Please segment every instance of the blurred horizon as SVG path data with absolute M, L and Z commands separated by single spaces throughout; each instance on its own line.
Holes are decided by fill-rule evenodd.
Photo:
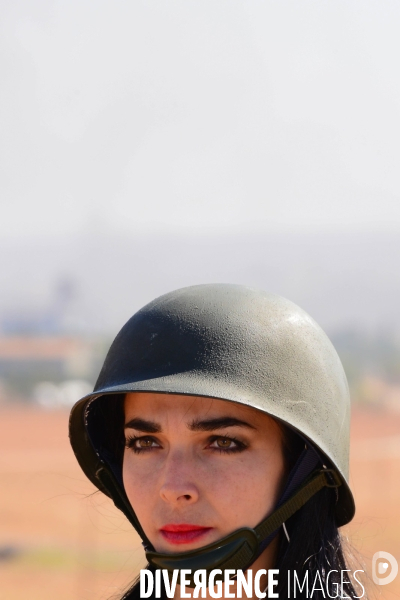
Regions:
M 3 293 L 0 297 L 0 333 L 24 331 L 24 314 L 28 333 L 30 327 L 38 333 L 46 333 L 46 324 L 52 312 L 58 319 L 51 332 L 101 334 L 113 337 L 126 320 L 140 308 L 158 296 L 177 288 L 206 283 L 232 283 L 251 286 L 286 297 L 303 308 L 330 334 L 349 329 L 364 330 L 370 333 L 386 332 L 400 337 L 400 318 L 397 299 L 400 294 L 400 235 L 395 234 L 346 232 L 284 233 L 273 232 L 257 233 L 244 230 L 240 233 L 196 235 L 181 231 L 177 233 L 122 235 L 104 231 L 101 235 L 43 236 L 23 241 L 0 241 L 0 283 Z M 18 310 L 22 316 L 18 325 Z
M 102 235 L 51 236 L 28 239 L 23 243 L 0 240 L 0 282 L 4 292 L 0 298 L 0 399 L 26 399 L 43 398 L 43 404 L 64 404 L 89 391 L 96 379 L 109 344 L 122 326 L 137 310 L 156 297 L 177 288 L 204 283 L 239 283 L 287 297 L 308 312 L 329 335 L 344 364 L 354 400 L 384 405 L 387 398 L 400 411 L 400 318 L 398 307 L 400 292 L 400 237 L 394 234 L 337 232 L 301 233 L 257 233 L 190 235 L 183 233 L 121 235 L 104 231 Z

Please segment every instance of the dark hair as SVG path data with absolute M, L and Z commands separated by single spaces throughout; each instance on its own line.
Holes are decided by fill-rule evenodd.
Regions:
M 275 567 L 279 572 L 277 593 L 282 600 L 295 597 L 300 600 L 311 598 L 318 600 L 338 596 L 354 598 L 362 595 L 352 584 L 348 565 L 349 551 L 345 552 L 345 543 L 335 522 L 336 489 L 324 488 L 314 496 L 285 523 L 290 538 L 290 542 L 280 533 L 277 559 Z M 116 395 L 111 400 L 110 396 L 101 397 L 92 403 L 90 410 L 91 436 L 96 446 L 113 467 L 121 469 L 124 445 L 123 427 L 124 419 L 123 407 L 124 395 Z M 304 441 L 291 429 L 281 424 L 283 432 L 283 450 L 287 474 L 291 470 L 304 446 Z M 120 600 L 140 600 L 139 580 L 137 578 Z M 295 577 L 299 584 L 294 595 Z M 342 572 L 344 573 L 342 588 Z M 149 564 L 146 568 L 152 570 Z

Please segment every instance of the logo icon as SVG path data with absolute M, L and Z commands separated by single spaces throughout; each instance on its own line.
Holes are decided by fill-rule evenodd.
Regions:
M 385 585 L 391 583 L 396 577 L 398 573 L 398 565 L 397 561 L 393 555 L 384 551 L 380 551 L 375 553 L 372 559 L 372 577 L 374 582 L 378 585 Z M 387 575 L 382 577 L 382 576 L 388 573 Z

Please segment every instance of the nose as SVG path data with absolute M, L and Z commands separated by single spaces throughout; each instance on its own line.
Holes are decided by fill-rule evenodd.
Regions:
M 173 454 L 169 455 L 165 462 L 162 477 L 162 482 L 160 488 L 160 496 L 167 503 L 177 507 L 196 503 L 199 497 L 199 490 L 195 481 L 195 472 L 193 463 L 187 455 L 183 452 L 176 452 Z

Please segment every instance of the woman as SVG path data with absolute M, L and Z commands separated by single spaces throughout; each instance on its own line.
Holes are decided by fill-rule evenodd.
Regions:
M 339 358 L 325 334 L 305 312 L 283 298 L 241 286 L 229 285 L 200 285 L 171 292 L 151 302 L 129 320 L 111 346 L 93 393 L 79 401 L 72 410 L 70 425 L 71 445 L 84 472 L 99 489 L 110 496 L 140 534 L 151 570 L 164 569 L 171 574 L 190 570 L 190 586 L 195 586 L 194 572 L 202 569 L 209 573 L 252 569 L 253 578 L 263 569 L 279 569 L 278 585 L 272 590 L 282 598 L 358 596 L 347 570 L 338 527 L 349 522 L 354 514 L 354 501 L 348 485 L 349 399 L 347 382 Z M 140 598 L 138 582 L 123 598 Z M 268 585 L 265 575 L 257 585 Z M 180 587 L 176 588 L 175 597 L 180 597 Z

